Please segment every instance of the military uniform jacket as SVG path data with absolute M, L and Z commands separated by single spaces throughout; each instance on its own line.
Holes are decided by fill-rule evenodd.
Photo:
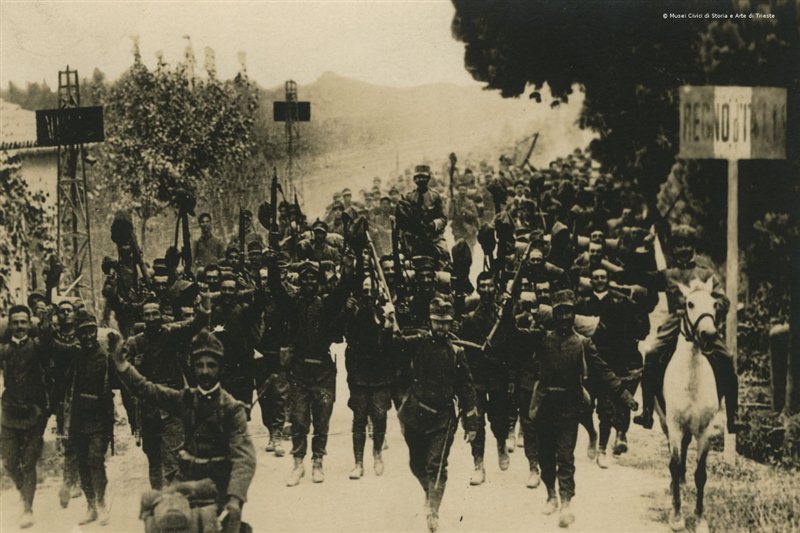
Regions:
M 98 345 L 90 350 L 80 348 L 73 352 L 74 356 L 66 374 L 67 386 L 64 398 L 64 425 L 70 434 L 111 433 L 114 421 L 113 388 L 119 388 L 118 381 L 108 354 L 104 348 Z
M 476 396 L 474 384 L 463 350 L 455 346 L 447 339 L 439 339 L 425 333 L 408 337 L 394 337 L 394 343 L 404 348 L 409 356 L 407 363 L 410 373 L 410 386 L 397 415 L 401 422 L 422 431 L 435 431 L 446 427 L 454 416 L 453 399 L 457 397 L 460 410 L 464 413 L 471 413 L 476 408 Z M 466 427 L 474 427 L 475 420 L 465 416 L 464 423 Z
M 194 242 L 193 253 L 194 268 L 201 268 L 216 262 L 225 257 L 225 247 L 222 241 L 215 236 L 211 235 L 207 238 L 202 236 Z
M 600 355 L 618 376 L 625 376 L 629 371 L 642 367 L 641 355 L 638 351 L 638 341 L 644 339 L 649 331 L 649 319 L 647 314 L 626 297 L 613 291 L 608 291 L 605 296 L 601 299 L 594 293 L 580 300 L 576 308 L 576 313 L 592 316 L 598 316 L 601 320 L 592 339 Z
M 427 225 L 433 223 L 434 227 L 433 235 L 442 235 L 446 226 L 447 218 L 444 212 L 443 203 L 439 193 L 429 188 L 425 193 L 419 193 L 418 189 L 405 194 L 396 209 L 395 216 L 401 230 L 413 233 L 419 233 L 420 224 L 427 233 Z
M 348 384 L 360 386 L 386 386 L 391 383 L 394 375 L 394 362 L 391 357 L 391 353 L 384 344 L 384 340 L 382 336 L 383 322 L 381 309 L 371 302 L 360 306 L 353 312 L 346 312 L 345 321 L 345 335 L 347 339 L 347 345 L 345 357 Z
M 204 459 L 218 458 L 211 467 L 192 466 L 181 460 L 180 477 L 186 480 L 198 480 L 211 477 L 221 495 L 237 497 L 244 502 L 256 468 L 255 450 L 247 430 L 247 420 L 244 406 L 223 389 L 219 388 L 206 396 L 196 388 L 183 388 L 179 390 L 155 384 L 147 380 L 130 365 L 124 372 L 118 373 L 120 380 L 133 394 L 181 419 L 185 436 L 183 449 L 195 458 Z
M 242 376 L 253 375 L 254 348 L 258 339 L 260 320 L 266 302 L 264 298 L 256 297 L 254 301 L 236 303 L 229 306 L 216 305 L 213 309 L 211 315 L 211 323 L 215 335 L 223 345 L 225 362 L 222 368 L 223 376 Z
M 2 425 L 10 428 L 25 429 L 32 427 L 46 416 L 48 405 L 47 382 L 47 369 L 49 365 L 47 353 L 39 339 L 28 336 L 23 341 L 18 342 L 12 338 L 9 343 L 0 345 L 0 365 L 2 369 L 5 389 L 2 396 Z
M 535 361 L 539 368 L 539 379 L 534 393 L 539 395 L 541 403 L 540 412 L 560 418 L 570 418 L 578 416 L 584 407 L 583 387 L 590 383 L 613 395 L 621 395 L 624 390 L 623 384 L 606 363 L 598 356 L 596 347 L 590 339 L 579 334 L 573 330 L 565 336 L 554 331 L 548 332 L 539 329 L 527 330 L 516 329 L 518 341 L 530 343 L 535 351 Z
M 486 390 L 506 389 L 509 383 L 508 364 L 508 346 L 501 339 L 493 340 L 494 349 L 488 357 L 483 351 L 472 348 L 465 348 L 466 357 L 476 388 Z M 462 339 L 476 344 L 483 345 L 499 317 L 495 304 L 485 306 L 481 304 L 464 318 L 458 331 L 458 336 Z

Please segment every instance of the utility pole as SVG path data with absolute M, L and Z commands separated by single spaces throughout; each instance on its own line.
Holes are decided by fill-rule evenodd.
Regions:
M 290 194 L 297 191 L 293 181 L 294 151 L 296 141 L 300 138 L 298 123 L 310 121 L 310 102 L 304 101 L 298 101 L 297 84 L 292 80 L 287 80 L 285 84 L 285 101 L 276 101 L 273 105 L 273 117 L 275 122 L 284 122 L 287 141 L 287 179 L 283 186 Z M 303 179 L 301 175 L 300 180 L 300 197 L 304 195 Z
M 78 282 L 75 287 L 81 297 L 91 301 L 91 309 L 96 310 L 92 256 L 92 249 L 85 163 L 86 155 L 84 143 L 104 141 L 102 107 L 81 107 L 78 72 L 67 67 L 65 71 L 59 71 L 58 86 L 58 109 L 36 111 L 37 146 L 57 146 L 57 255 L 64 268 L 65 282 L 72 283 Z M 89 275 L 83 275 L 87 269 Z

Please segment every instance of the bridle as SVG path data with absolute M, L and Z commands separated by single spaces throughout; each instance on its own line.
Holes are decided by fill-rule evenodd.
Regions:
M 690 322 L 688 315 L 688 311 L 685 306 L 683 316 L 681 320 L 681 332 L 687 340 L 698 345 L 703 349 L 703 347 L 697 334 L 697 329 L 700 323 L 703 319 L 708 318 L 712 320 L 712 322 L 716 323 L 715 317 L 712 313 L 706 312 L 700 314 L 694 322 Z

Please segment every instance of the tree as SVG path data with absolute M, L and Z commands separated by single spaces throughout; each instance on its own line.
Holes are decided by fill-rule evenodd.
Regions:
M 18 303 L 12 297 L 10 283 L 13 272 L 24 272 L 25 265 L 43 264 L 45 256 L 54 250 L 55 244 L 52 228 L 53 212 L 46 207 L 46 199 L 44 193 L 30 191 L 26 182 L 19 173 L 20 161 L 18 156 L 10 156 L 3 151 L 0 155 L 0 310 L 5 311 L 11 304 Z M 28 279 L 23 279 L 22 283 L 28 283 Z

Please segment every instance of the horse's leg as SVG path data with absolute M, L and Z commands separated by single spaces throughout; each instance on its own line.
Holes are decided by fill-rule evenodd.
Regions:
M 688 448 L 692 437 L 691 433 L 685 433 L 681 441 L 681 477 L 680 481 L 682 485 L 686 483 L 686 466 L 688 453 Z
M 696 513 L 696 520 L 695 533 L 707 533 L 709 529 L 706 521 L 703 516 L 704 508 L 704 489 L 707 478 L 707 469 L 706 471 L 709 442 L 707 438 L 698 441 L 698 456 L 697 465 L 695 473 L 695 481 L 697 493 L 695 515 Z
M 669 467 L 671 475 L 671 483 L 673 512 L 669 521 L 670 528 L 674 531 L 679 531 L 684 529 L 685 525 L 681 512 L 681 480 L 684 475 L 683 466 L 684 459 L 681 456 L 683 436 L 679 439 L 675 438 L 671 438 L 671 442 L 670 449 L 671 453 Z M 677 432 L 674 427 L 670 434 L 675 436 Z

